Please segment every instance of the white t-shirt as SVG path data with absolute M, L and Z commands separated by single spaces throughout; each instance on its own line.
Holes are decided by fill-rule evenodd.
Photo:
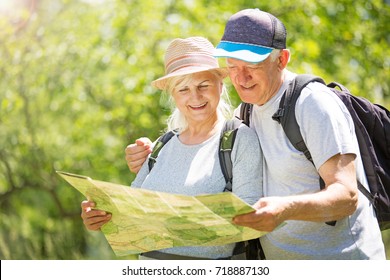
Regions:
M 295 113 L 302 135 L 314 161 L 315 166 L 307 159 L 303 153 L 296 150 L 289 141 L 280 124 L 272 119 L 272 115 L 276 112 L 283 93 L 295 75 L 287 71 L 287 77 L 277 94 L 272 99 L 262 106 L 254 106 L 249 125 L 257 132 L 264 156 L 263 187 L 265 196 L 283 196 L 303 194 L 317 192 L 319 188 L 319 176 L 317 171 L 328 159 L 337 154 L 351 153 L 357 155 L 357 174 L 359 180 L 367 186 L 367 182 L 362 165 L 352 119 L 348 111 L 340 99 L 323 85 L 319 83 L 311 83 L 304 89 L 297 101 Z M 353 215 L 337 221 L 334 227 L 321 222 L 287 221 L 286 225 L 260 238 L 267 259 L 385 259 L 384 247 L 373 208 L 363 194 L 359 193 L 359 199 L 358 208 Z

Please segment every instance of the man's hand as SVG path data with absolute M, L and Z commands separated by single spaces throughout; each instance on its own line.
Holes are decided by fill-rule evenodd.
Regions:
M 147 157 L 152 151 L 152 143 L 149 138 L 143 137 L 136 140 L 135 143 L 128 145 L 125 150 L 125 155 L 126 161 L 130 171 L 134 173 L 138 173 L 141 168 Z
M 286 214 L 286 206 L 289 203 L 284 198 L 278 197 L 263 197 L 258 200 L 253 206 L 256 210 L 252 212 L 234 217 L 233 222 L 237 225 L 248 227 L 256 230 L 261 231 L 271 232 L 279 225 L 284 221 L 283 214 Z
M 263 197 L 258 200 L 253 207 L 255 211 L 250 213 L 234 217 L 233 222 L 238 225 L 252 228 L 261 231 L 272 231 L 283 222 L 289 220 L 296 220 L 314 222 L 321 222 L 336 221 L 353 214 L 356 210 L 358 202 L 358 192 L 356 179 L 355 158 L 355 154 L 337 154 L 326 161 L 319 169 L 319 173 L 325 184 L 325 189 L 312 193 L 278 197 Z

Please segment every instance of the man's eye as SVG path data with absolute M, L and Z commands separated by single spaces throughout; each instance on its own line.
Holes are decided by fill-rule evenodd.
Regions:
M 237 72 L 237 67 L 235 66 L 228 66 L 227 68 L 229 72 Z

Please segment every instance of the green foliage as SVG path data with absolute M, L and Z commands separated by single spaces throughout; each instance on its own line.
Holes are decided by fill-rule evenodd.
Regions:
M 56 175 L 55 170 L 62 170 L 91 176 L 97 179 L 129 184 L 135 177 L 128 171 L 124 158 L 124 148 L 138 137 L 147 135 L 154 140 L 164 128 L 169 110 L 161 106 L 159 92 L 150 86 L 150 82 L 164 74 L 163 53 L 170 41 L 175 37 L 206 36 L 216 45 L 222 35 L 227 18 L 240 9 L 257 7 L 278 15 L 285 23 L 289 34 L 288 43 L 292 56 L 289 68 L 297 72 L 308 72 L 322 75 L 327 81 L 337 80 L 345 84 L 355 93 L 390 107 L 390 92 L 388 78 L 390 74 L 389 25 L 390 7 L 381 0 L 365 1 L 336 0 L 260 1 L 217 1 L 165 0 L 161 1 L 111 0 L 102 1 L 72 0 L 36 0 L 31 11 L 27 8 L 9 13 L 0 12 L 0 132 L 0 259 L 116 259 L 100 232 L 87 232 L 80 218 L 80 203 L 84 198 Z M 234 103 L 238 104 L 239 100 L 230 86 Z M 384 239 L 388 245 L 390 236 L 385 233 Z

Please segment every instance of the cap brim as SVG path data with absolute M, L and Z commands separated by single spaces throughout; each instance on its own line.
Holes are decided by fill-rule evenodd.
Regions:
M 167 81 L 171 78 L 175 77 L 180 76 L 197 73 L 207 71 L 215 71 L 219 72 L 222 78 L 223 78 L 227 77 L 228 73 L 227 69 L 225 68 L 214 68 L 198 67 L 190 66 L 192 67 L 184 68 L 164 76 L 151 82 L 151 85 L 161 90 L 164 90 L 166 86 Z
M 264 61 L 270 54 L 274 50 L 271 48 L 242 43 L 238 43 L 223 41 L 221 41 L 217 46 L 213 53 L 215 57 L 220 57 L 232 58 L 241 60 L 252 63 L 258 63 Z

